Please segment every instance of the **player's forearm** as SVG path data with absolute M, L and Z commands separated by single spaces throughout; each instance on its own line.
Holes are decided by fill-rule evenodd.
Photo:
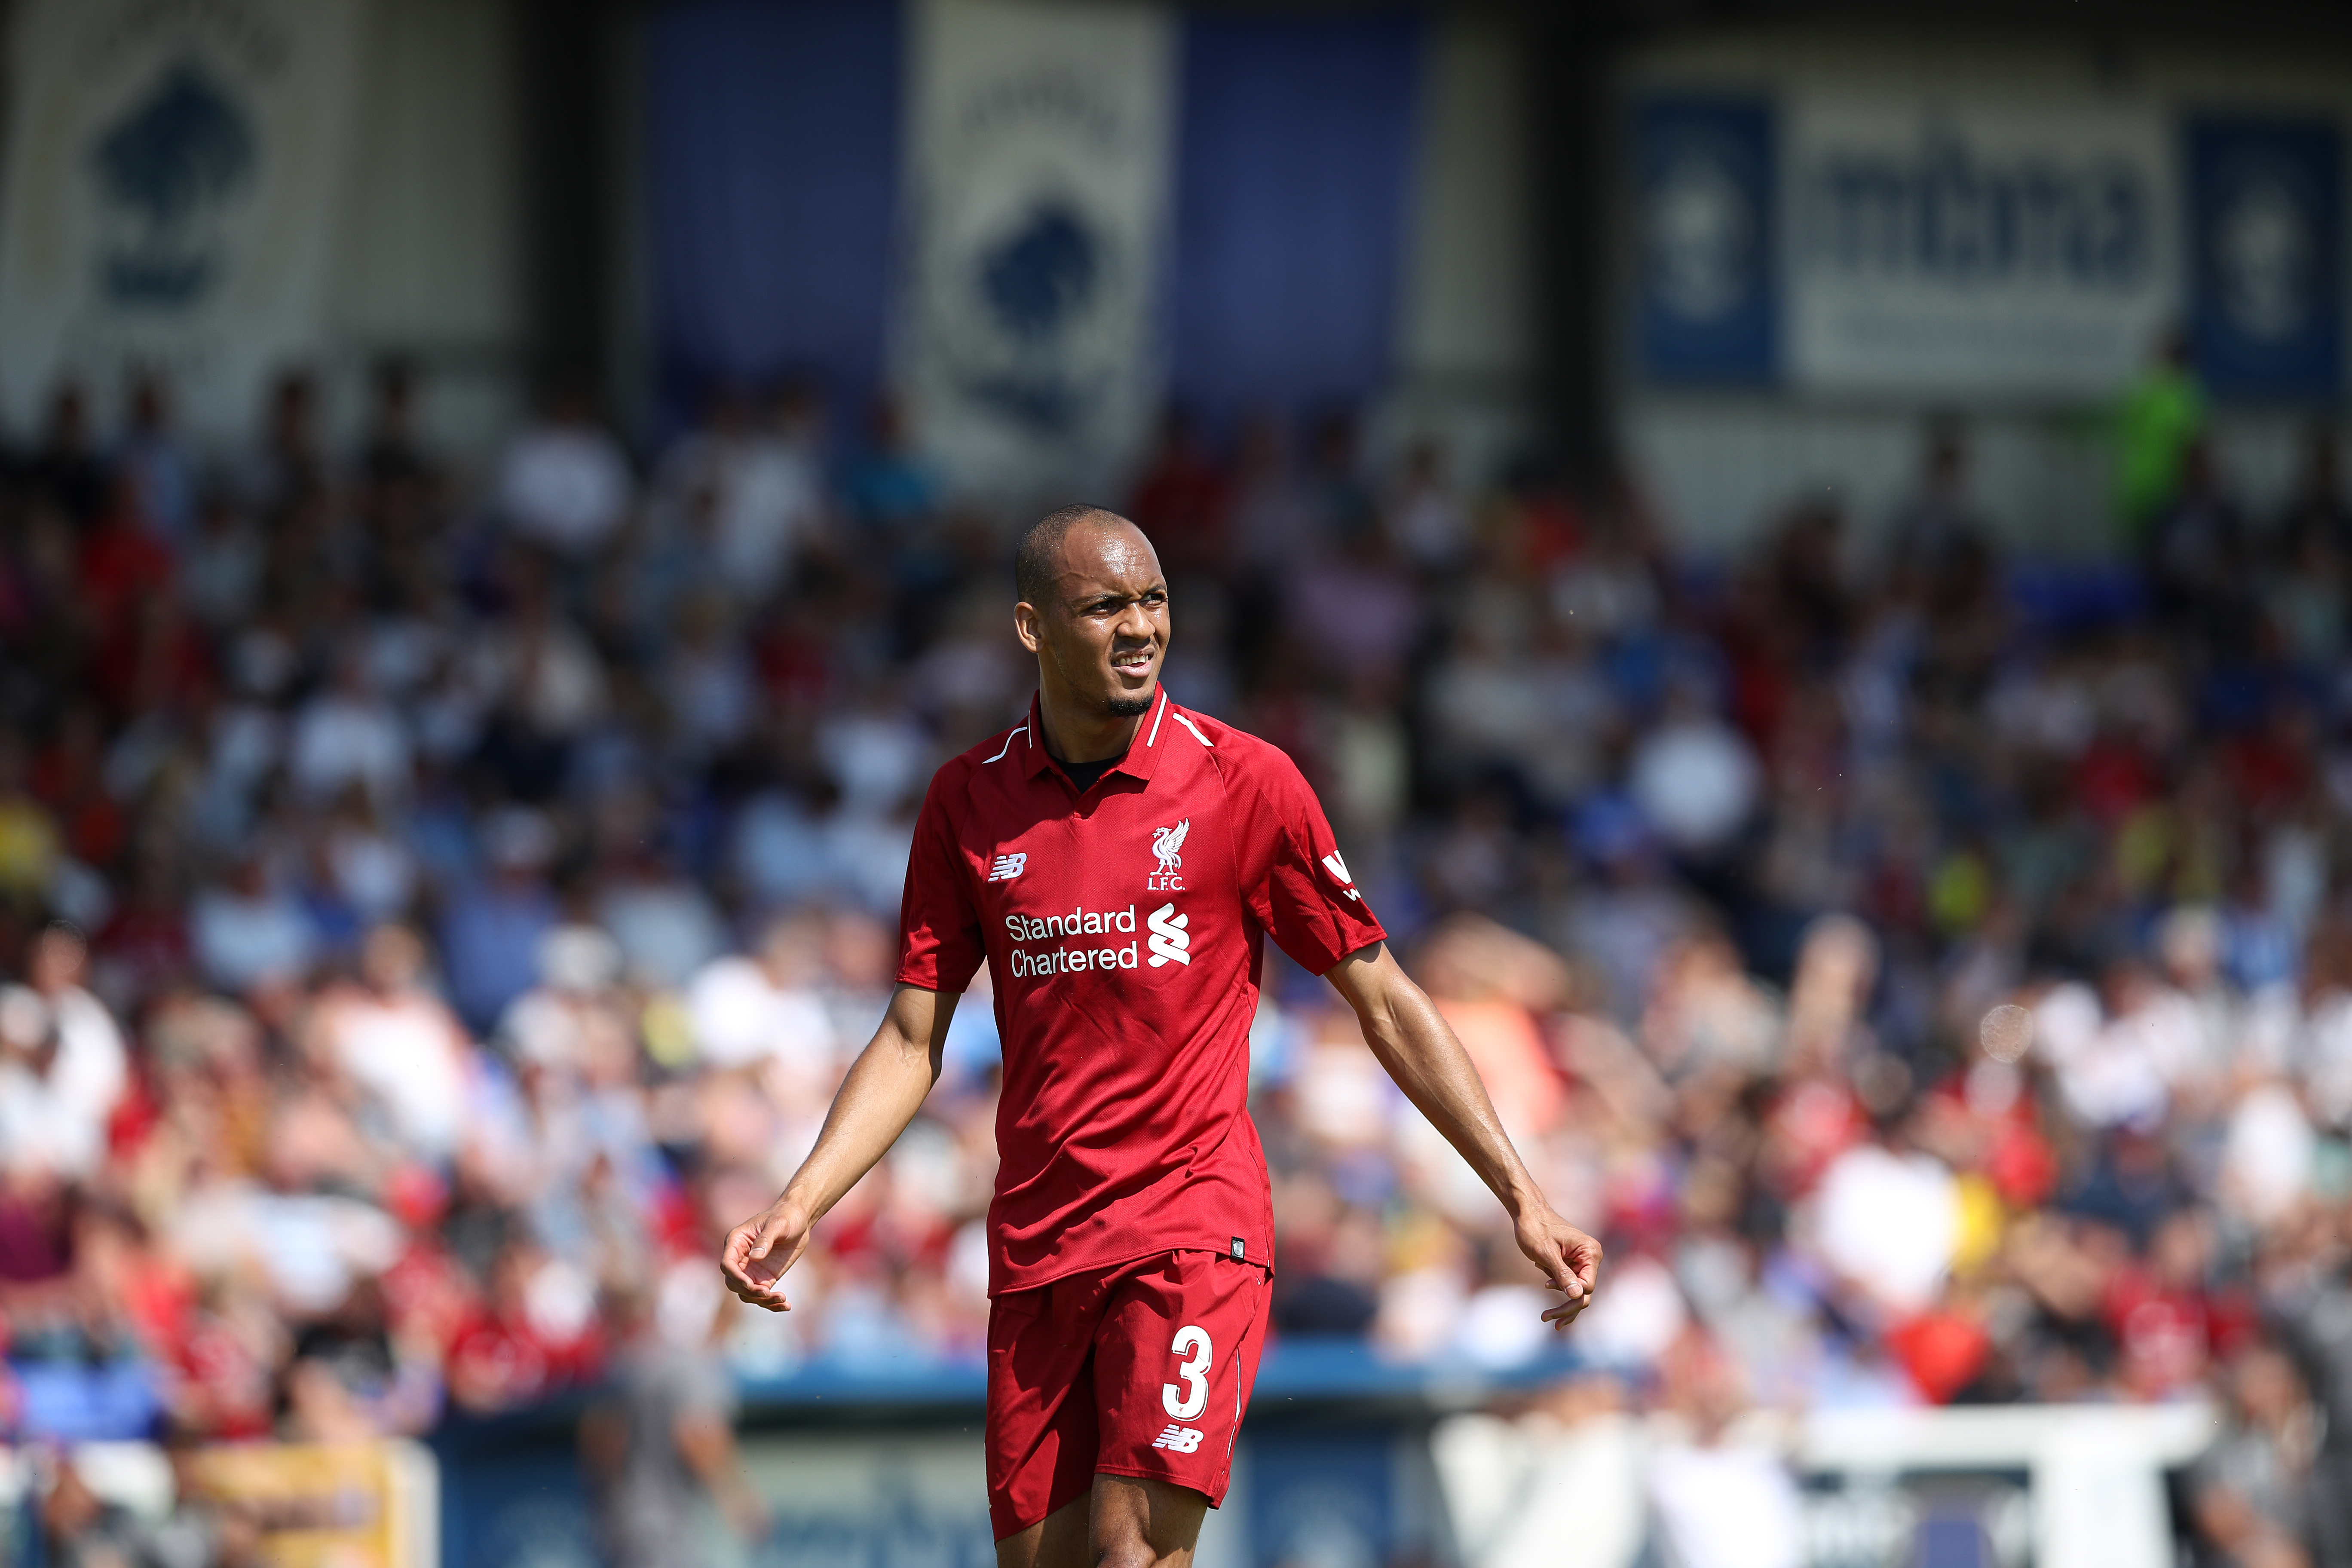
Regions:
M 854 1062 L 832 1104 L 814 1146 L 787 1185 L 779 1204 L 802 1211 L 810 1224 L 822 1217 L 884 1156 L 912 1121 L 939 1075 L 947 1026 L 956 997 L 902 987 L 876 1034 Z
M 1459 1152 L 1515 1217 L 1541 1198 L 1533 1179 L 1502 1126 L 1476 1068 L 1434 1005 L 1383 950 L 1376 959 L 1351 958 L 1330 976 L 1357 1012 L 1367 1044 L 1406 1097 Z
M 1531 1175 L 1499 1121 L 1484 1084 L 1467 1055 L 1443 1019 L 1423 997 L 1425 1015 L 1402 1009 L 1391 1028 L 1366 1031 L 1367 1042 L 1411 1102 L 1460 1153 L 1514 1216 L 1540 1197 Z

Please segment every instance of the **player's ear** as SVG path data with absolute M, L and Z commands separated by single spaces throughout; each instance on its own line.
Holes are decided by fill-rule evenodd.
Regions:
M 1024 601 L 1015 605 L 1013 617 L 1016 635 L 1025 649 L 1033 653 L 1038 651 L 1041 631 L 1040 618 L 1035 607 Z

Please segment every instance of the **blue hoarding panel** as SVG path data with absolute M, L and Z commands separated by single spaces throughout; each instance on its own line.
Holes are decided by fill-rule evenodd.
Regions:
M 1378 1563 L 1391 1562 L 1397 1541 L 1392 1431 L 1375 1429 L 1340 1434 L 1303 1434 L 1252 1445 L 1249 1468 L 1249 1535 L 1256 1562 L 1263 1563 Z
M 2187 128 L 2189 321 L 2199 369 L 2217 395 L 2251 398 L 2330 399 L 2342 388 L 2345 268 L 2341 133 L 2326 121 L 2210 117 L 2191 120 Z
M 660 397 L 667 420 L 677 421 L 712 381 L 761 382 L 784 373 L 816 373 L 836 396 L 859 400 L 881 382 L 890 279 L 888 261 L 898 184 L 903 43 L 900 5 L 882 0 L 685 0 L 650 12 L 645 57 L 651 263 Z
M 1406 237 L 1424 27 L 1412 11 L 1260 13 L 1224 6 L 1185 13 L 1170 327 L 1171 388 L 1178 400 L 1213 414 L 1357 404 L 1379 391 L 1391 369 Z
M 1633 141 L 1638 257 L 1637 353 L 1642 372 L 1655 381 L 1686 384 L 1758 384 L 1774 382 L 1780 374 L 1776 133 L 1772 108 L 1759 98 L 1680 96 L 1648 99 L 1634 109 Z

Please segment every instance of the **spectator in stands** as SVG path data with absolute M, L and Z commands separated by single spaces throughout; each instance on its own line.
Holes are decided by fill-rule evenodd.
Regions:
M 1226 560 L 1231 489 L 1192 411 L 1173 405 L 1162 414 L 1157 448 L 1148 459 L 1129 506 L 1129 514 L 1155 542 L 1166 568 L 1175 578 L 1198 577 L 1221 571 Z
M 557 923 L 560 910 L 544 875 L 557 847 L 554 829 L 541 814 L 518 805 L 489 813 L 481 825 L 481 858 L 487 875 L 465 889 L 446 910 L 442 935 L 452 999 L 462 1016 L 477 1030 L 486 1029 L 536 977 L 541 940 Z
M 931 515 L 940 500 L 938 479 L 913 443 L 905 409 L 894 396 L 877 398 L 869 413 L 866 446 L 851 464 L 844 486 L 849 514 L 855 523 L 872 536 L 894 542 L 903 542 L 910 530 Z
M 195 520 L 197 483 L 193 458 L 173 428 L 169 390 L 160 374 L 151 370 L 136 374 L 131 384 L 124 436 L 114 461 L 128 476 L 137 498 L 137 514 L 161 539 L 176 548 L 184 543 Z
M 1969 494 L 1969 455 L 1965 436 L 1957 423 L 1940 420 L 1929 434 L 1916 489 L 1889 521 L 1886 550 L 1892 572 L 1901 577 L 1923 581 L 1948 568 L 1961 552 L 1982 548 L 1990 532 Z
M 710 1344 L 722 1299 L 705 1270 L 697 1276 L 675 1271 L 653 1289 L 639 1288 L 625 1298 L 624 1319 L 629 1335 L 612 1402 L 593 1409 L 582 1424 L 582 1450 L 595 1488 L 604 1543 L 617 1568 L 680 1568 L 703 1560 L 698 1542 L 706 1499 L 743 1542 L 757 1542 L 768 1530 L 764 1508 L 742 1472 L 732 1433 L 735 1396 Z
M 425 984 L 426 952 L 417 934 L 403 926 L 384 925 L 369 931 L 359 956 L 360 984 L 331 985 L 320 996 L 309 1022 L 318 1059 L 348 1076 L 360 1093 L 374 1103 L 403 1153 L 440 1166 L 454 1159 L 462 1142 L 478 1071 L 471 1042 L 456 1016 Z
M 244 995 L 268 984 L 299 983 L 307 977 L 320 950 L 320 932 L 300 901 L 257 847 L 240 856 L 225 880 L 200 890 L 193 901 L 190 924 L 191 943 L 199 971 L 209 984 L 232 995 Z
M 503 458 L 497 497 L 506 521 L 517 537 L 566 563 L 578 563 L 611 545 L 627 521 L 635 499 L 635 480 L 626 457 L 614 436 L 595 420 L 586 391 L 567 383 L 548 398 L 541 418 L 513 439 Z
M 2308 1408 L 2291 1363 L 2275 1350 L 2258 1344 L 2242 1352 L 2226 1376 L 2228 1426 L 2222 1438 L 2199 1460 L 2189 1479 L 2190 1502 L 2200 1543 L 2230 1568 L 2302 1568 L 2315 1561 L 2305 1546 L 2311 1519 L 2305 1477 L 2314 1434 Z
M 261 440 L 247 457 L 236 485 L 238 500 L 274 531 L 323 498 L 328 482 L 328 461 L 319 444 L 317 382 L 307 370 L 290 369 L 281 372 L 271 384 Z
M 2187 450 L 2205 430 L 2207 397 L 2190 362 L 2190 342 L 2186 331 L 2176 328 L 2162 336 L 2151 363 L 2126 394 L 2118 417 L 2116 503 L 2129 542 L 2141 545 L 2153 521 L 2170 506 L 2179 492 Z

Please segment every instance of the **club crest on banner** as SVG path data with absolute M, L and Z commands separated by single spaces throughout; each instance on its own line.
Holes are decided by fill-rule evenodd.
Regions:
M 316 352 L 323 328 L 337 217 L 347 191 L 362 28 L 362 0 L 219 0 L 163 5 L 150 0 L 26 0 L 12 8 L 10 37 L 15 89 L 0 218 L 0 393 L 16 419 L 28 419 L 61 376 L 108 386 L 133 368 L 163 371 L 194 424 L 243 422 L 272 374 Z
M 1642 259 L 1639 332 L 1645 368 L 1664 381 L 1753 382 L 1769 378 L 1777 370 L 1774 200 L 1774 121 L 1767 105 L 1744 100 L 1667 97 L 1642 104 L 1636 121 L 1638 217 Z
M 100 268 L 105 292 L 118 303 L 171 308 L 193 304 L 216 283 L 222 268 L 220 212 L 249 183 L 255 161 L 255 138 L 249 117 L 231 91 L 194 61 L 183 60 L 173 67 L 149 95 L 104 132 L 94 150 L 93 163 L 111 222 Z
M 2193 240 L 2190 319 L 2200 370 L 2218 393 L 2267 397 L 2333 397 L 2341 388 L 2344 300 L 2341 129 L 2326 120 L 2214 118 L 2192 121 L 2187 140 Z
M 1762 228 L 1759 214 L 1736 173 L 1714 148 L 1696 142 L 1676 149 L 1647 194 L 1643 229 L 1654 264 L 1654 288 L 1660 303 L 1675 315 L 1696 321 L 1713 321 L 1738 309 L 1754 288 Z
M 909 377 L 925 437 L 960 479 L 981 489 L 1015 490 L 1109 472 L 1139 441 L 1157 395 L 1150 333 L 1168 139 L 1169 21 L 1154 9 L 1111 5 L 1077 11 L 1027 0 L 934 0 L 920 12 L 914 159 L 916 207 Z
M 1116 296 L 1135 265 L 1094 205 L 1071 184 L 1056 180 L 1030 190 L 1003 193 L 989 210 L 964 212 L 944 280 L 950 291 L 938 317 L 939 342 L 950 386 L 959 398 L 1041 440 L 1066 441 L 1083 437 L 1085 423 L 1121 369 L 1113 355 L 1120 345 Z

